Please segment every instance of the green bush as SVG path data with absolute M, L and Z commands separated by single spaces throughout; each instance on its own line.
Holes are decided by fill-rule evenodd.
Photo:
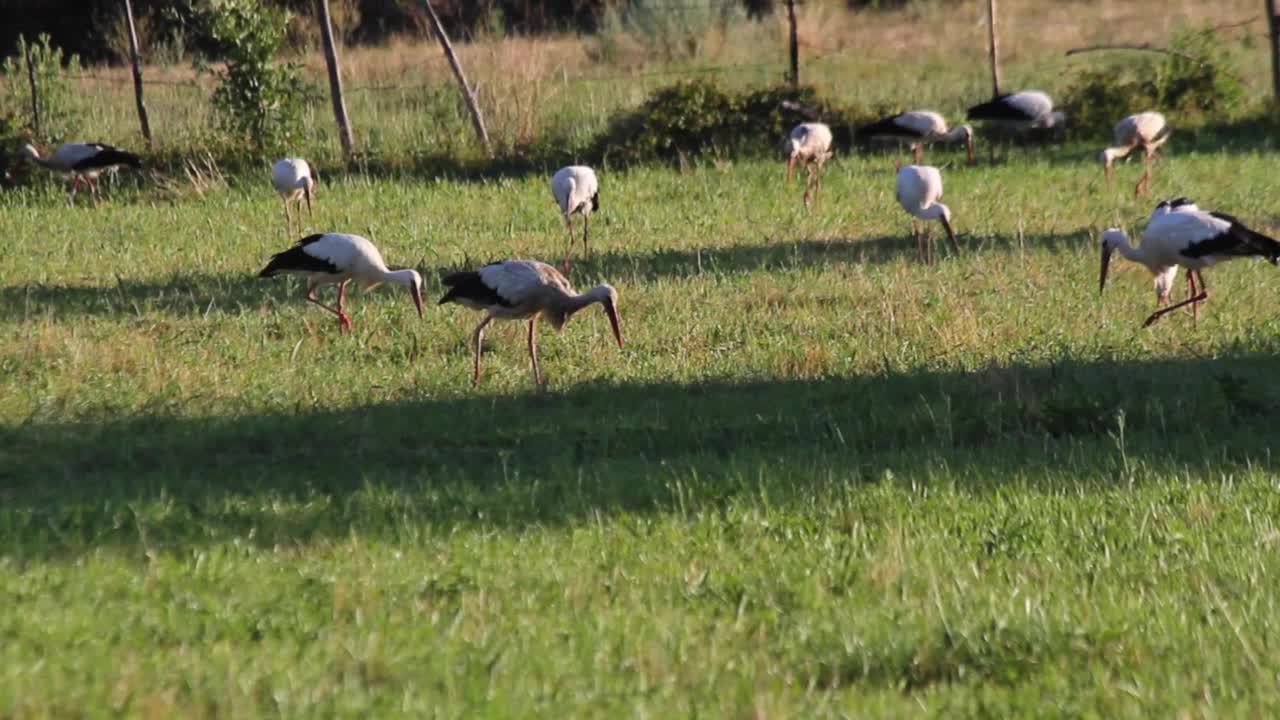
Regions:
M 80 71 L 79 57 L 75 54 L 65 55 L 61 49 L 50 44 L 50 35 L 40 33 L 35 43 L 28 43 L 23 35 L 18 38 L 17 55 L 5 58 L 0 67 L 0 72 L 3 76 L 3 105 L 0 112 L 10 116 L 27 118 L 26 127 L 41 141 L 68 141 L 78 132 L 80 114 L 75 103 L 76 96 L 69 76 Z M 30 87 L 26 61 L 29 52 L 37 82 L 37 103 L 40 119 L 40 128 L 35 128 L 31 105 Z
M 251 0 L 191 0 L 188 16 L 201 34 L 213 44 L 225 63 L 225 69 L 210 70 L 220 81 L 212 96 L 212 104 L 218 112 L 222 129 L 235 141 L 246 141 L 256 150 L 279 150 L 301 132 L 301 116 L 305 101 L 315 90 L 300 76 L 300 65 L 273 62 L 287 37 L 288 13 Z
M 1229 49 L 1220 44 L 1211 30 L 1176 33 L 1167 53 L 1128 53 L 1123 61 L 1081 70 L 1067 92 L 1064 107 L 1073 133 L 1090 135 L 1109 132 L 1116 121 L 1127 114 L 1148 110 L 1157 110 L 1170 115 L 1171 122 L 1185 126 L 1199 121 L 1208 116 L 1227 116 L 1240 109 L 1245 93 Z
M 793 126 L 808 119 L 819 119 L 832 126 L 838 148 L 848 148 L 852 135 L 851 129 L 867 117 L 864 113 L 826 101 L 812 88 L 773 87 L 736 94 L 725 90 L 710 80 L 694 80 L 659 89 L 637 110 L 615 115 L 602 135 L 597 138 L 588 155 L 624 165 L 656 160 L 668 161 L 705 155 L 780 153 L 786 135 Z

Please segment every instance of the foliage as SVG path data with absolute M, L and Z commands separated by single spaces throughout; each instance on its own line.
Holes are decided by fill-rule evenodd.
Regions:
M 746 15 L 743 5 L 737 0 L 702 0 L 685 4 L 674 4 L 668 0 L 632 0 L 618 12 L 617 21 L 623 30 L 649 48 L 651 54 L 666 61 L 681 60 L 701 56 L 705 40 L 713 33 L 726 33 L 734 23 L 744 20 Z
M 225 68 L 210 70 L 220 81 L 213 94 L 212 103 L 219 113 L 221 128 L 235 140 L 247 142 L 257 149 L 278 149 L 300 133 L 302 112 L 305 100 L 314 90 L 300 75 L 301 65 L 274 62 L 287 37 L 288 13 L 265 6 L 253 0 L 193 0 L 189 18 L 225 61 Z
M 1245 97 L 1245 91 L 1230 49 L 1220 42 L 1212 30 L 1176 33 L 1166 53 L 1129 53 L 1124 60 L 1086 68 L 1080 71 L 1066 94 L 1065 110 L 1073 132 L 1092 134 L 1109 131 L 1118 118 L 1131 113 L 1154 109 L 1175 115 L 1178 123 L 1188 123 L 1206 115 L 1227 115 L 1240 108 Z
M 79 57 L 75 54 L 66 55 L 60 48 L 51 44 L 49 34 L 40 34 L 35 43 L 28 43 L 24 35 L 19 37 L 17 54 L 6 58 L 0 68 L 3 78 L 3 104 L 0 111 L 26 118 L 27 129 L 40 141 L 67 141 L 79 130 L 79 111 L 70 76 L 80 71 Z M 26 57 L 30 57 L 37 82 L 37 105 L 39 112 L 40 128 L 34 126 Z
M 594 144 L 591 155 L 626 164 L 655 160 L 671 160 L 705 154 L 723 154 L 731 151 L 751 154 L 780 148 L 782 140 L 794 125 L 809 119 L 819 119 L 832 126 L 838 148 L 848 148 L 852 127 L 866 117 L 864 112 L 824 100 L 813 87 L 776 86 L 735 94 L 708 80 L 694 80 L 659 89 L 637 110 L 616 115 Z

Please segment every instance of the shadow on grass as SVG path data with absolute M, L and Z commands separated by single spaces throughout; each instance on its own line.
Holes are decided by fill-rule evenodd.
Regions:
M 184 273 L 164 279 L 141 281 L 122 279 L 113 284 L 98 286 L 33 283 L 0 288 L 0 316 L 23 319 L 45 315 L 118 315 L 143 317 L 149 313 L 204 315 L 239 312 L 244 307 L 260 307 L 266 303 L 301 302 L 302 284 L 279 279 L 267 280 L 251 275 Z M 916 261 L 917 249 L 910 235 L 856 239 L 790 240 L 764 238 L 761 243 L 685 249 L 660 249 L 646 254 L 614 249 L 574 258 L 571 275 L 575 278 L 630 277 L 653 279 L 666 277 L 685 278 L 707 274 L 721 275 L 789 270 L 845 264 L 882 264 L 899 260 Z M 1034 235 L 1023 238 L 1022 246 L 1063 249 L 1077 246 L 1087 238 L 1087 230 L 1074 233 Z M 1016 238 L 968 238 L 961 232 L 960 241 L 964 253 L 1011 252 L 1019 246 Z M 953 257 L 941 228 L 934 228 L 935 253 L 942 262 Z M 418 268 L 425 276 L 439 278 L 461 266 Z M 477 267 L 491 260 L 476 260 L 469 267 Z
M 850 484 L 942 477 L 976 493 L 1012 482 L 1045 484 L 1046 489 L 1141 480 L 1212 462 L 1215 473 L 1250 463 L 1267 467 L 1280 415 L 1279 359 L 1269 353 L 1217 359 L 1001 366 L 970 372 L 912 372 L 830 379 L 690 384 L 589 385 L 542 393 L 403 401 L 334 411 L 301 410 L 206 419 L 154 416 L 63 424 L 33 421 L 0 429 L 0 546 L 19 554 L 81 551 L 101 544 L 186 546 L 251 534 L 266 545 L 350 534 L 393 535 L 405 517 L 432 524 L 558 524 L 610 513 L 708 506 L 765 493 L 779 502 Z M 147 515 L 147 536 L 140 541 L 130 515 Z

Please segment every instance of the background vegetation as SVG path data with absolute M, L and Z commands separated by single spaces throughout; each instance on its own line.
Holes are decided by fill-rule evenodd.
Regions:
M 797 98 L 777 90 L 784 47 L 775 21 L 736 20 L 726 35 L 712 28 L 693 56 L 668 62 L 644 34 L 619 28 L 608 56 L 603 35 L 533 39 L 496 31 L 460 48 L 500 142 L 493 158 L 478 152 L 436 48 L 404 41 L 345 53 L 360 154 L 351 168 L 339 163 L 327 102 L 308 98 L 292 148 L 322 167 L 313 230 L 345 229 L 372 237 L 392 264 L 418 267 L 435 293 L 442 272 L 502 257 L 558 258 L 565 240 L 543 170 L 601 149 L 601 210 L 592 223 L 593 252 L 570 275 L 579 288 L 607 280 L 620 290 L 625 350 L 611 344 L 605 317 L 591 311 L 541 342 L 547 390 L 532 389 L 520 327 L 502 322 L 489 331 L 483 385 L 471 389 L 469 334 L 479 316 L 452 305 L 418 318 L 405 294 L 387 287 L 350 297 L 356 332 L 345 336 L 289 282 L 253 276 L 287 242 L 263 151 L 229 148 L 210 98 L 216 85 L 178 46 L 146 69 L 157 142 L 145 172 L 105 179 L 103 207 L 67 206 L 62 184 L 34 171 L 0 194 L 0 666 L 0 716 L 564 716 L 867 717 L 942 716 L 1271 717 L 1280 703 L 1276 544 L 1280 534 L 1275 267 L 1241 260 L 1207 272 L 1213 294 L 1196 326 L 1185 313 L 1139 329 L 1155 298 L 1145 272 L 1123 263 L 1104 297 L 1096 291 L 1099 230 L 1142 227 L 1152 201 L 1130 196 L 1139 168 L 1123 163 L 1109 191 L 1096 158 L 1108 128 L 1084 129 L 1057 145 L 1005 148 L 971 168 L 956 148 L 933 148 L 965 254 L 921 267 L 891 183 L 902 148 L 844 148 L 828 166 L 822 206 L 806 213 L 777 156 L 782 96 L 852 118 L 907 106 L 935 106 L 952 118 L 988 89 L 974 4 L 926 5 L 866 13 L 813 3 L 804 8 L 805 88 Z M 1257 23 L 1216 33 L 1243 95 L 1213 111 L 1169 110 L 1177 129 L 1156 170 L 1155 197 L 1186 195 L 1277 234 L 1265 55 L 1247 45 Z M 1062 50 L 1099 41 L 1170 42 L 1177 31 L 1248 18 L 1254 3 L 1008 3 L 1007 83 L 1063 96 L 1105 53 L 1065 59 Z M 140 148 L 126 73 L 96 66 L 59 76 L 82 135 Z M 302 79 L 320 78 L 315 52 L 296 56 Z M 673 162 L 620 162 L 629 147 Z M 16 134 L 24 109 L 4 108 Z

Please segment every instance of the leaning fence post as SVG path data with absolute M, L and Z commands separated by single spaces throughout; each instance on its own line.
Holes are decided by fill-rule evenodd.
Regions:
M 429 0 L 422 0 L 452 70 L 463 94 L 464 100 L 470 112 L 472 120 L 478 139 L 487 151 L 489 147 L 489 138 L 474 93 L 467 83 L 464 73 L 442 24 L 439 19 Z
M 143 84 L 141 68 L 141 60 L 136 28 L 131 5 L 131 0 L 124 0 L 124 5 L 129 35 L 132 71 L 134 84 L 136 105 L 142 133 L 149 148 L 152 143 L 152 135 L 147 112 L 143 97 Z
M 346 109 L 342 86 L 340 66 L 335 45 L 327 0 L 316 0 L 317 15 L 320 26 L 329 79 L 333 109 L 345 160 L 350 162 L 353 150 L 353 137 Z
M 37 80 L 32 52 L 32 45 L 20 36 L 20 41 L 23 45 L 31 96 L 32 120 L 32 128 L 36 137 L 42 137 L 39 107 L 39 97 Z

